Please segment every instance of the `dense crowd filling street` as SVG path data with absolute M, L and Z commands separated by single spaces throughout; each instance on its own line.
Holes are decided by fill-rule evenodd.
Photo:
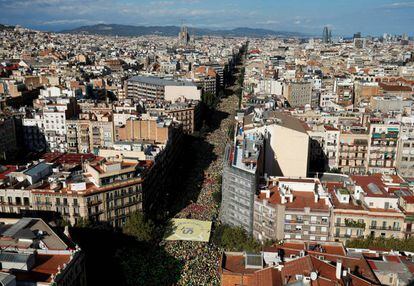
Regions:
M 191 188 L 196 187 L 196 182 L 199 176 L 203 176 L 201 189 L 196 201 L 192 202 L 175 216 L 181 218 L 187 218 L 217 222 L 219 210 L 219 206 L 214 199 L 213 194 L 219 191 L 221 186 L 220 181 L 222 170 L 224 151 L 228 139 L 227 131 L 232 124 L 234 119 L 234 113 L 238 105 L 238 99 L 237 95 L 233 94 L 221 99 L 216 108 L 213 115 L 212 121 L 218 124 L 216 128 L 205 135 L 205 140 L 208 144 L 196 144 L 195 149 L 195 153 L 196 167 L 188 174 L 189 180 L 186 192 L 192 192 Z M 220 249 L 211 242 L 170 241 L 165 243 L 165 248 L 167 252 L 183 263 L 183 271 L 178 285 L 218 285 L 220 281 L 219 279 L 218 266 L 220 259 Z M 202 149 L 209 144 L 213 147 L 212 155 Z M 211 162 L 204 171 L 202 166 L 206 165 Z

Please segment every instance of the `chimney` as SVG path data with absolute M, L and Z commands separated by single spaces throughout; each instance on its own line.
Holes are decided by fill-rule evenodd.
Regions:
M 286 204 L 286 196 L 283 194 L 281 194 L 281 204 Z
M 336 277 L 338 280 L 341 279 L 342 275 L 342 260 L 340 259 L 337 260 L 336 269 Z
M 314 202 L 317 203 L 319 198 L 319 197 L 318 193 L 315 193 L 314 196 Z

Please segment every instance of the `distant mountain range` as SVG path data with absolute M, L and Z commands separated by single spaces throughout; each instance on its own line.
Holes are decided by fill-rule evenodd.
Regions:
M 68 30 L 61 31 L 61 33 L 75 33 L 115 36 L 137 36 L 152 35 L 173 36 L 177 36 L 181 28 L 177 26 L 137 26 L 113 24 L 96 24 L 98 25 L 84 26 Z M 204 28 L 192 28 L 190 27 L 188 32 L 197 36 L 202 36 L 209 35 L 213 36 L 256 37 L 266 37 L 270 36 L 277 37 L 305 37 L 308 35 L 302 33 L 281 31 L 276 31 L 267 29 L 242 27 L 228 30 L 222 29 L 216 30 Z
M 14 26 L 11 26 L 0 24 L 0 31 L 5 30 L 9 30 L 14 29 Z

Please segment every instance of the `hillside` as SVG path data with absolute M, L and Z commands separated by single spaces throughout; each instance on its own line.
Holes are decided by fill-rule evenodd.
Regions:
M 135 36 L 152 35 L 177 36 L 181 28 L 177 26 L 135 26 L 129 25 L 107 24 L 96 24 L 98 25 L 84 26 L 73 29 L 61 31 L 63 33 L 74 33 L 89 34 L 117 36 Z M 266 29 L 241 27 L 229 30 L 215 30 L 203 28 L 189 28 L 190 33 L 199 36 L 209 35 L 216 36 L 259 37 L 275 36 L 284 37 L 305 37 L 306 35 L 300 33 L 281 31 L 277 31 Z

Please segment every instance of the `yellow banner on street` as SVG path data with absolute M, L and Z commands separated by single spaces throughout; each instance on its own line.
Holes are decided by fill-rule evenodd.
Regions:
M 203 221 L 191 219 L 171 219 L 172 227 L 172 233 L 164 240 L 173 241 L 178 240 L 191 241 L 208 242 L 210 238 L 212 223 L 211 221 Z

